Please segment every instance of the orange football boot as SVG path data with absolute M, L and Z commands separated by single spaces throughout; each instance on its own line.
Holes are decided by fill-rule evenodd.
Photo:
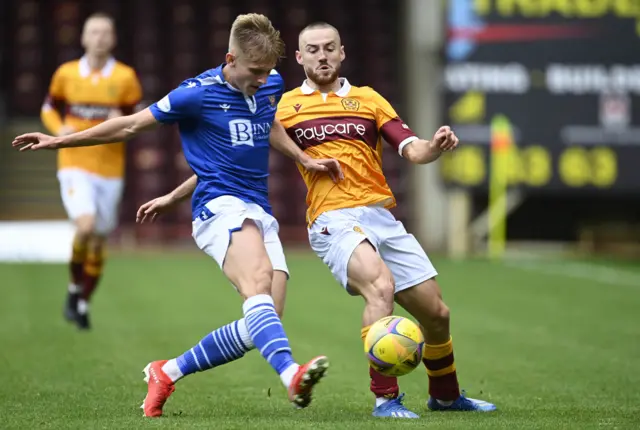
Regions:
M 162 360 L 149 363 L 143 370 L 144 375 L 145 373 L 144 381 L 148 383 L 148 389 L 147 394 L 141 406 L 144 412 L 144 417 L 157 417 L 162 416 L 162 409 L 169 396 L 175 391 L 175 385 L 162 369 L 163 365 L 169 360 Z
M 293 378 L 288 390 L 289 400 L 298 408 L 305 408 L 311 403 L 312 397 L 311 397 L 313 386 L 317 384 L 326 374 L 329 364 L 328 358 L 324 356 L 319 356 L 314 358 L 304 365 L 300 366 Z

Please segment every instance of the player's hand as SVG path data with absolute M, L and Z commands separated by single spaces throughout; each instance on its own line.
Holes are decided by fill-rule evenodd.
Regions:
M 449 126 L 443 126 L 438 129 L 431 141 L 431 149 L 442 152 L 454 150 L 459 144 L 459 140 L 455 133 L 451 130 Z
M 345 178 L 341 168 L 340 164 L 337 160 L 333 159 L 319 159 L 309 158 L 304 161 L 300 162 L 307 171 L 322 172 L 327 172 L 333 181 L 336 183 Z
M 59 148 L 62 142 L 62 138 L 51 136 L 35 132 L 37 133 L 28 133 L 15 137 L 12 143 L 12 146 L 20 151 L 31 150 L 49 149 L 51 150 Z
M 173 199 L 170 194 L 168 194 L 154 199 L 141 205 L 136 214 L 136 223 L 143 223 L 146 221 L 153 223 L 159 214 L 168 212 L 176 206 L 178 202 Z

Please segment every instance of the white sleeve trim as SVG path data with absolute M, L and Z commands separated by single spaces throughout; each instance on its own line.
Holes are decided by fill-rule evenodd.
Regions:
M 403 150 L 405 146 L 414 141 L 420 139 L 416 136 L 412 136 L 408 137 L 401 142 L 398 147 L 398 152 L 401 157 L 402 157 Z

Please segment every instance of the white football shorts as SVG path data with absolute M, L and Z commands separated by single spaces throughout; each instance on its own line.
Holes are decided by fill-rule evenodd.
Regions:
M 192 235 L 198 247 L 215 260 L 222 269 L 231 238 L 231 233 L 240 229 L 247 218 L 253 220 L 261 231 L 267 253 L 270 259 L 274 270 L 285 272 L 288 277 L 289 273 L 283 249 L 279 236 L 279 225 L 276 219 L 257 204 L 245 202 L 234 196 L 222 196 L 212 200 L 205 205 L 205 209 L 192 223 L 193 231 Z
M 57 175 L 60 185 L 61 195 L 63 204 L 69 218 L 74 220 L 83 215 L 95 215 L 95 233 L 102 235 L 107 235 L 115 229 L 118 223 L 119 211 L 123 190 L 123 178 L 107 178 L 79 169 L 63 169 L 58 171 Z
M 396 219 L 390 211 L 381 207 L 367 206 L 365 207 L 347 208 L 324 212 L 319 216 L 308 230 L 310 245 L 314 251 L 330 269 L 336 280 L 350 293 L 347 283 L 347 269 L 350 258 L 355 249 L 362 241 L 367 240 L 372 244 L 394 277 L 396 293 L 437 276 L 437 272 L 421 246 L 413 235 L 408 233 L 401 222 Z

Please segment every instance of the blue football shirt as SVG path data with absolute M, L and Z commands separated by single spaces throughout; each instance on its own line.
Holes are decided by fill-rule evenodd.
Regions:
M 270 214 L 271 208 L 268 198 L 269 134 L 275 118 L 277 105 L 284 91 L 284 81 L 276 71 L 272 70 L 265 84 L 261 86 L 254 96 L 248 97 L 225 81 L 221 66 L 204 72 L 195 78 L 188 79 L 158 102 L 149 107 L 153 115 L 161 123 L 177 123 L 186 160 L 199 179 L 192 198 L 193 219 L 202 214 L 205 204 L 218 197 L 228 195 L 236 197 L 246 202 L 258 204 Z

